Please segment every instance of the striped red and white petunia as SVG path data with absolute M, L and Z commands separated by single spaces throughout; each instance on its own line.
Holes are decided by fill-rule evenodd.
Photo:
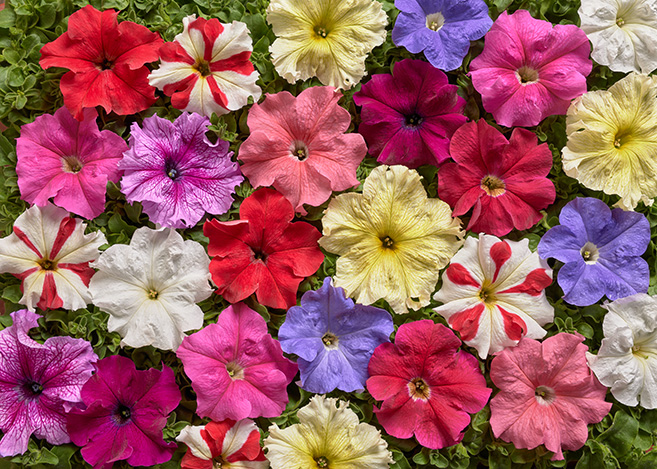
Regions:
M 81 220 L 70 217 L 68 212 L 51 204 L 41 207 L 33 206 L 18 217 L 14 224 L 13 233 L 6 237 L 0 239 L 0 273 L 9 273 L 20 279 L 23 295 L 19 302 L 32 311 L 37 307 L 44 310 L 61 308 L 74 310 L 86 307 L 92 301 L 88 288 L 90 280 L 96 271 L 89 266 L 89 262 L 96 260 L 100 254 L 98 248 L 107 242 L 103 232 L 85 233 L 86 224 Z
M 214 113 L 221 115 L 241 108 L 246 105 L 251 95 L 256 102 L 261 94 L 261 88 L 255 84 L 259 76 L 250 60 L 252 49 L 252 43 L 246 23 L 234 21 L 230 24 L 222 24 L 215 18 L 208 20 L 191 15 L 183 19 L 184 31 L 176 36 L 173 42 L 165 43 L 159 50 L 161 63 L 159 68 L 153 71 L 149 76 L 149 83 L 171 97 L 171 103 L 175 108 L 200 114 L 210 117 Z
M 517 242 L 504 240 L 490 235 L 480 234 L 478 238 L 472 237 L 467 238 L 463 248 L 455 255 L 442 277 L 442 288 L 434 295 L 434 299 L 444 304 L 433 309 L 446 318 L 453 329 L 459 332 L 463 341 L 477 350 L 481 358 L 486 358 L 488 354 L 495 354 L 507 347 L 515 346 L 523 336 L 538 339 L 544 337 L 546 333 L 542 326 L 552 321 L 554 316 L 554 309 L 547 301 L 544 289 L 552 283 L 552 272 L 547 263 L 529 249 L 527 238 Z
M 209 469 L 225 467 L 238 467 L 248 469 L 266 469 L 269 465 L 260 446 L 260 434 L 254 422 L 248 418 L 239 421 L 227 420 L 220 422 L 211 422 L 203 426 L 186 426 L 175 440 L 186 444 L 189 449 L 182 459 L 181 464 L 181 469 Z

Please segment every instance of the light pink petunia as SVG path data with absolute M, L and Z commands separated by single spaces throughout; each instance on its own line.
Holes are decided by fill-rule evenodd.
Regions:
M 22 127 L 20 136 L 17 140 L 17 162 L 16 169 L 21 198 L 31 204 L 45 206 L 52 196 L 55 204 L 69 211 L 88 219 L 93 219 L 105 210 L 105 191 L 108 180 L 117 183 L 121 173 L 117 166 L 128 146 L 120 136 L 108 130 L 100 131 L 96 122 L 97 112 L 94 108 L 85 108 L 81 114 L 83 118 L 81 122 L 75 119 L 65 107 L 60 107 L 54 115 L 46 114 L 37 117 L 35 121 Z
M 286 387 L 297 373 L 297 365 L 284 357 L 279 342 L 269 335 L 266 322 L 259 314 L 241 303 L 226 308 L 219 316 L 216 324 L 210 324 L 198 332 L 185 337 L 176 354 L 183 364 L 185 373 L 189 376 L 198 400 L 197 415 L 217 421 L 228 419 L 237 420 L 261 417 L 271 418 L 281 415 L 288 400 Z
M 482 102 L 485 110 L 491 113 L 499 124 L 507 127 L 520 126 L 534 126 L 550 115 L 565 115 L 572 100 L 587 91 L 586 76 L 592 71 L 592 63 L 589 57 L 591 49 L 586 33 L 574 25 L 553 25 L 549 22 L 535 19 L 525 10 L 518 10 L 510 16 L 506 11 L 501 14 L 485 37 L 485 46 L 483 52 L 471 62 L 470 71 L 474 88 L 482 95 Z
M 350 113 L 337 104 L 342 94 L 331 87 L 309 87 L 296 97 L 285 91 L 267 96 L 263 103 L 254 105 L 249 112 L 247 123 L 252 133 L 240 147 L 239 159 L 245 163 L 240 169 L 254 187 L 272 185 L 292 203 L 297 213 L 306 214 L 303 204 L 318 206 L 330 198 L 332 191 L 341 191 L 359 185 L 355 171 L 368 151 L 363 137 L 358 133 L 345 134 L 351 122 Z
M 613 404 L 605 401 L 606 389 L 592 373 L 588 367 L 585 354 L 589 348 L 582 343 L 584 339 L 580 334 L 560 333 L 547 339 L 543 343 L 524 337 L 516 348 L 508 348 L 493 359 L 490 374 L 492 381 L 500 390 L 490 403 L 491 411 L 490 423 L 495 437 L 514 444 L 517 448 L 532 449 L 542 444 L 553 453 L 552 460 L 563 459 L 562 449 L 577 450 L 584 445 L 588 437 L 588 424 L 600 422 L 608 413 Z

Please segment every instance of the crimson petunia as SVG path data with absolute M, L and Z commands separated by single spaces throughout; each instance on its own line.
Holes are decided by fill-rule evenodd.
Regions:
M 210 266 L 211 278 L 218 288 L 217 293 L 232 303 L 239 302 L 255 292 L 258 302 L 266 306 L 283 309 L 296 305 L 296 294 L 299 285 L 304 278 L 314 274 L 325 259 L 317 243 L 322 234 L 307 222 L 291 222 L 294 217 L 294 207 L 281 194 L 270 188 L 264 188 L 256 191 L 244 200 L 240 208 L 240 220 L 221 222 L 216 220 L 206 221 L 203 232 L 209 239 L 208 254 L 213 257 Z
M 71 70 L 61 78 L 60 86 L 66 106 L 78 120 L 83 120 L 83 108 L 101 106 L 107 111 L 121 115 L 129 115 L 145 110 L 156 101 L 155 90 L 148 82 L 149 69 L 144 65 L 159 59 L 158 51 L 163 42 L 158 33 L 149 31 L 146 27 L 129 21 L 117 22 L 117 12 L 113 10 L 99 11 L 88 5 L 70 16 L 67 31 L 55 40 L 42 47 L 40 65 L 45 69 L 52 67 L 61 67 Z

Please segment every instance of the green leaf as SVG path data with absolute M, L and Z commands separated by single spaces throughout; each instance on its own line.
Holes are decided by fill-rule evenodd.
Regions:
M 621 457 L 631 450 L 633 442 L 637 436 L 639 428 L 639 422 L 623 411 L 619 410 L 615 414 L 612 425 L 603 433 L 596 440 L 605 444 L 609 447 L 616 457 Z
M 16 16 L 13 10 L 9 7 L 7 7 L 0 12 L 0 28 L 9 28 L 15 25 Z
M 2 294 L 2 298 L 14 304 L 18 304 L 19 300 L 22 298 L 23 294 L 19 284 L 14 285 L 10 285 L 4 288 Z

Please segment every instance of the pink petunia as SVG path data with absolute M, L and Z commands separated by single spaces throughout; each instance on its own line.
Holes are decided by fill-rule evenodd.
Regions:
M 367 153 L 366 143 L 360 134 L 345 134 L 351 123 L 350 113 L 337 104 L 342 94 L 331 87 L 310 87 L 295 97 L 286 91 L 267 96 L 262 104 L 255 104 L 249 112 L 247 123 L 252 133 L 239 149 L 239 159 L 245 163 L 240 169 L 254 187 L 272 186 L 286 197 L 293 205 L 297 213 L 306 214 L 303 204 L 318 206 L 330 198 L 332 191 L 342 191 L 360 184 L 356 176 L 356 169 Z
M 284 357 L 279 342 L 269 335 L 266 322 L 259 314 L 240 302 L 225 309 L 219 316 L 216 324 L 211 324 L 184 339 L 176 354 L 183 364 L 185 373 L 190 377 L 198 402 L 197 415 L 217 421 L 228 419 L 237 420 L 261 417 L 271 418 L 281 415 L 288 401 L 287 386 L 297 373 L 297 365 Z
M 589 348 L 582 343 L 584 339 L 580 334 L 560 333 L 541 342 L 524 337 L 516 348 L 507 348 L 492 360 L 490 374 L 492 381 L 500 390 L 490 403 L 491 411 L 490 423 L 495 437 L 514 444 L 518 448 L 533 449 L 542 444 L 553 453 L 552 460 L 563 459 L 562 449 L 577 450 L 584 445 L 588 437 L 588 424 L 600 422 L 608 413 L 613 404 L 605 401 L 606 389 L 588 369 L 585 353 Z
M 485 46 L 483 52 L 471 62 L 470 69 L 473 85 L 482 96 L 483 108 L 492 114 L 499 124 L 507 127 L 520 126 L 534 126 L 550 115 L 565 115 L 572 99 L 587 92 L 586 76 L 592 71 L 592 63 L 589 57 L 591 49 L 589 41 L 584 31 L 574 25 L 553 25 L 549 22 L 535 19 L 525 10 L 518 10 L 510 16 L 506 11 L 501 14 L 485 37 Z

